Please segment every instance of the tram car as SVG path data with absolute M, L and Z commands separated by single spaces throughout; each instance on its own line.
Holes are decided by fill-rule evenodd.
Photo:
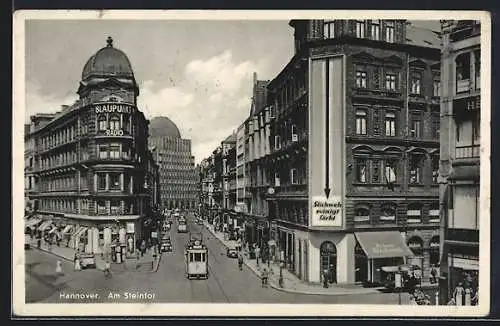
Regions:
M 206 246 L 202 243 L 202 239 L 192 239 L 190 233 L 190 239 L 186 247 L 185 251 L 186 273 L 186 277 L 189 279 L 208 279 L 208 250 Z

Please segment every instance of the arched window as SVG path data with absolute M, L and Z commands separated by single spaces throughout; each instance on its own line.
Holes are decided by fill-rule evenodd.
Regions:
M 112 115 L 110 118 L 109 125 L 109 129 L 112 130 L 120 130 L 121 128 L 120 124 L 120 120 L 119 116 L 115 115 Z
M 382 208 L 380 218 L 381 221 L 395 221 L 396 219 L 396 209 L 395 205 L 390 204 L 386 204 L 382 206 Z
M 420 237 L 416 236 L 414 236 L 409 239 L 407 243 L 409 248 L 413 252 L 414 256 L 409 259 L 409 264 L 419 266 L 421 269 L 423 266 L 423 241 Z
M 106 115 L 100 115 L 98 118 L 98 130 L 101 131 L 105 131 L 107 128 L 107 119 Z
M 357 206 L 355 210 L 355 214 L 354 221 L 357 223 L 365 223 L 370 221 L 370 211 L 369 207 L 363 206 Z

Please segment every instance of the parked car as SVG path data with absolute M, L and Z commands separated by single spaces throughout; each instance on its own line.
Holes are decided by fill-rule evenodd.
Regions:
M 237 252 L 236 248 L 228 248 L 227 251 L 227 257 L 232 258 L 237 258 L 238 256 L 238 250 Z

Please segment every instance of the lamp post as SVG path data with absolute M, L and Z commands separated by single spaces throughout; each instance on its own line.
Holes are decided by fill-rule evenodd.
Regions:
M 269 208 L 270 203 L 268 201 L 268 231 L 267 235 L 268 233 L 267 251 L 267 257 L 268 267 L 270 266 L 271 248 L 270 249 L 271 231 L 271 215 L 269 212 L 270 211 Z M 273 187 L 269 187 L 267 190 L 267 194 L 268 196 L 272 196 L 275 194 L 275 190 Z

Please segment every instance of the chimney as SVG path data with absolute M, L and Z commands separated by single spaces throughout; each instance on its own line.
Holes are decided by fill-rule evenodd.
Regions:
M 257 80 L 257 72 L 254 72 L 253 75 L 253 83 L 256 84 Z

